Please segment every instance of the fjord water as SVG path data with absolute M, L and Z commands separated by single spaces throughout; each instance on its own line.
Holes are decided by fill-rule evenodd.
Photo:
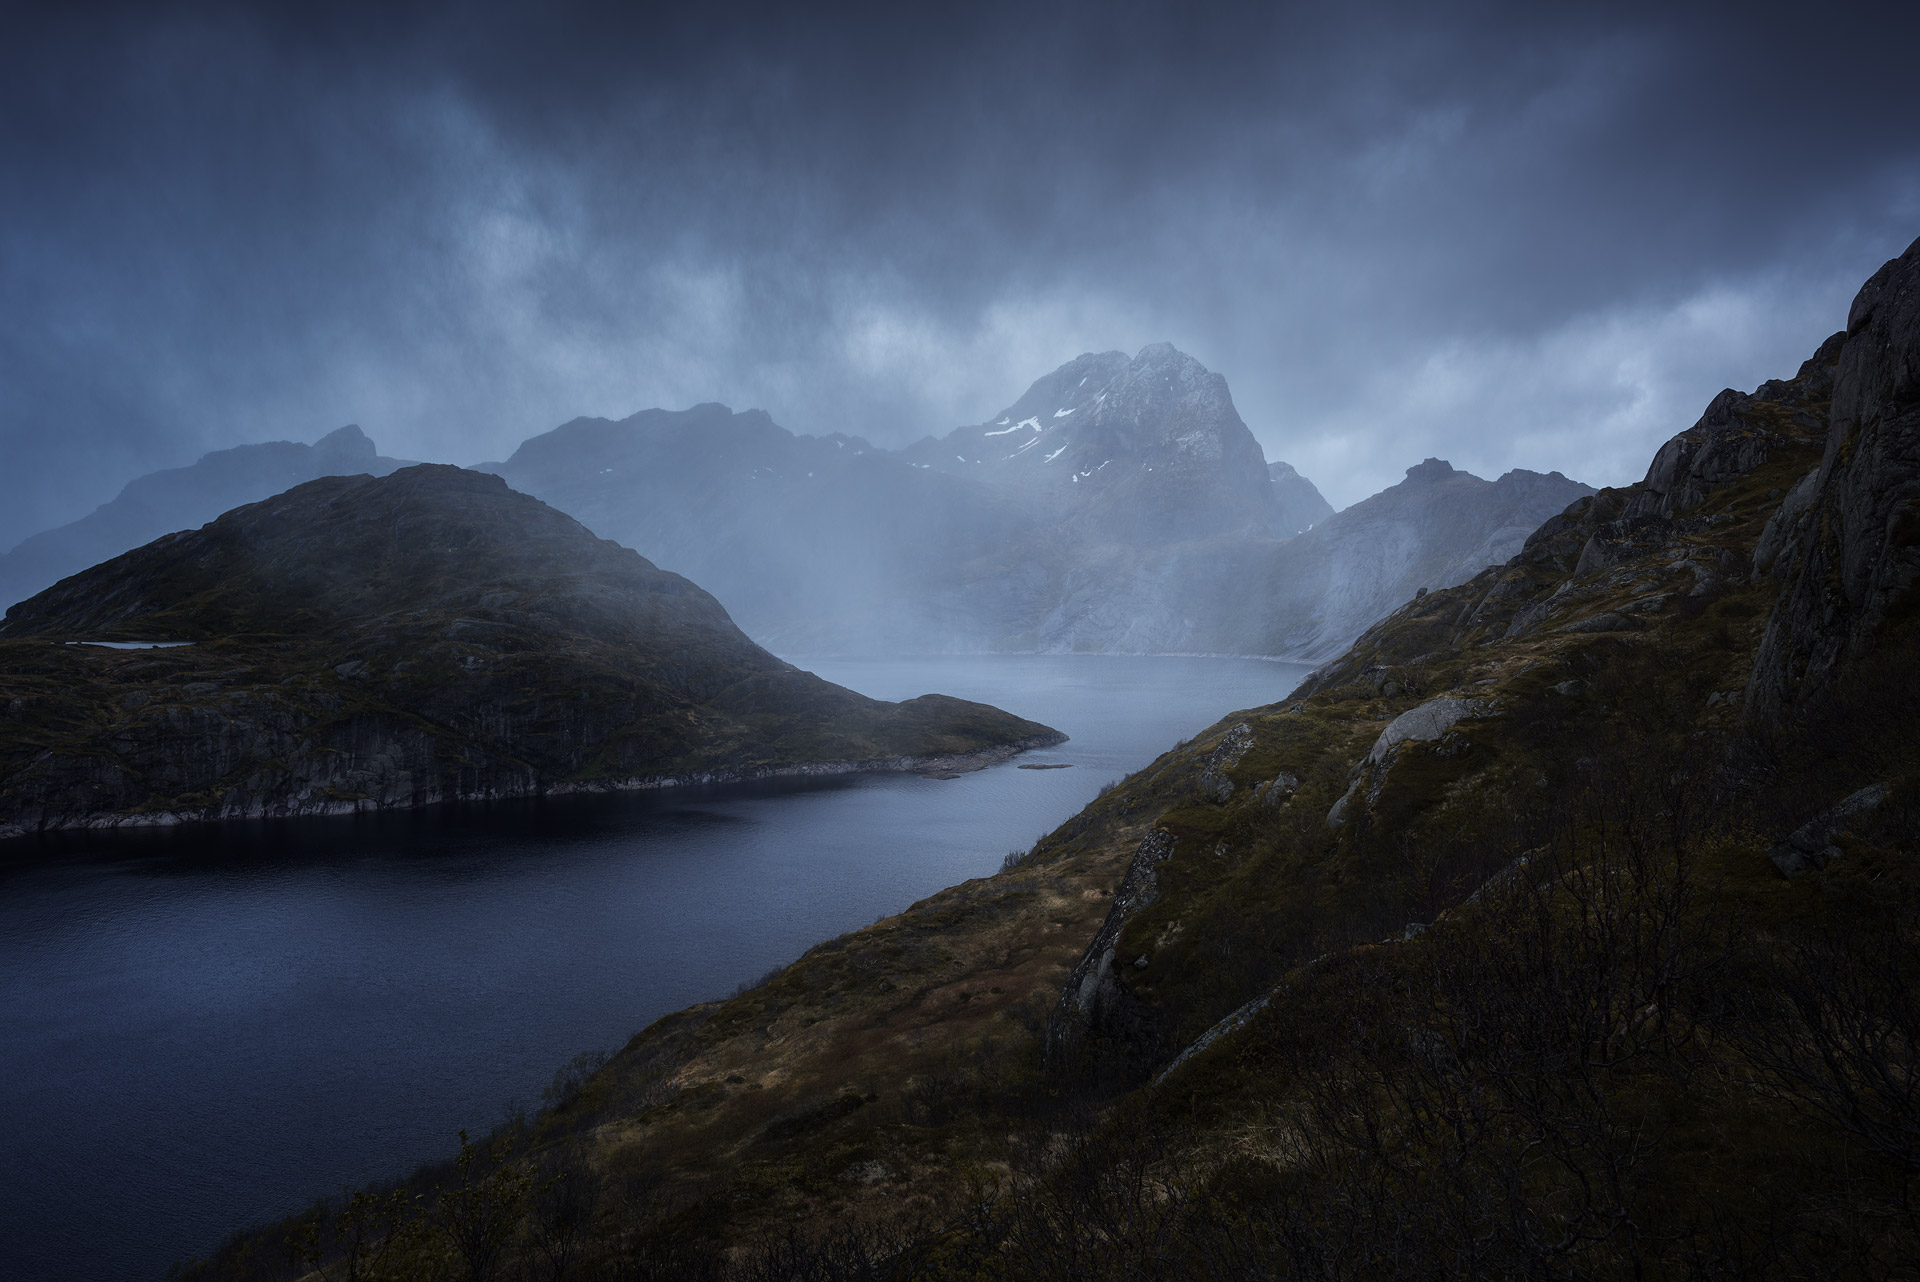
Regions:
M 1225 658 L 1012 655 L 797 662 L 840 684 L 889 700 L 935 691 L 986 701 L 1068 732 L 1070 742 L 1016 760 L 1073 768 L 1023 771 L 1012 761 L 954 779 L 875 775 L 445 808 L 394 814 L 70 835 L 0 845 L 0 1172 L 0 1231 L 19 1278 L 157 1278 L 173 1259 L 209 1252 L 227 1230 L 298 1210 L 316 1196 L 446 1156 L 460 1127 L 485 1131 L 513 1100 L 534 1107 L 556 1068 L 580 1050 L 615 1048 L 658 1015 L 726 993 L 822 940 L 869 923 L 951 883 L 994 872 L 1009 849 L 1026 847 L 1116 780 L 1231 711 L 1283 699 L 1306 671 L 1298 665 Z

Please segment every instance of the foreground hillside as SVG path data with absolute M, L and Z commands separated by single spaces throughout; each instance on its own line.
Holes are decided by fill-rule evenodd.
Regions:
M 1910 675 L 1920 654 L 1920 241 L 1864 288 L 1848 322 L 1792 379 L 1722 396 L 1657 455 L 1643 483 L 1579 499 L 1504 564 L 1408 603 L 1284 703 L 1237 713 L 1117 785 L 997 876 L 963 884 L 817 948 L 755 989 L 660 1020 L 598 1070 L 561 1074 L 546 1109 L 401 1186 L 363 1192 L 236 1243 L 189 1276 L 504 1276 L 508 1265 L 569 1278 L 1911 1278 L 1920 1255 L 1920 876 L 1920 693 Z
M 787 665 L 748 640 L 709 594 L 486 474 L 426 464 L 385 476 L 324 478 L 230 513 L 201 529 L 174 534 L 68 579 L 9 610 L 0 632 L 0 696 L 10 712 L 0 731 L 0 824 L 17 830 L 338 811 L 449 800 L 789 773 L 921 766 L 1060 740 L 1059 733 L 987 706 L 930 694 L 898 705 L 868 699 Z

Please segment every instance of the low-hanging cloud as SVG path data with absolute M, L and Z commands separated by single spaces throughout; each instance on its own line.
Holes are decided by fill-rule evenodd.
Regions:
M 302 14 L 186 4 L 30 14 L 3 56 L 0 245 L 0 431 L 10 463 L 0 545 L 79 514 L 136 473 L 247 440 L 304 438 L 359 421 L 389 454 L 467 462 L 496 457 L 564 418 L 715 400 L 762 407 L 797 432 L 851 431 L 891 445 L 987 416 L 1078 352 L 1173 341 L 1222 373 L 1269 456 L 1294 462 L 1339 503 L 1355 501 L 1430 453 L 1486 474 L 1521 465 L 1610 484 L 1634 479 L 1659 439 L 1685 426 L 1718 388 L 1787 374 L 1843 316 L 1852 288 L 1920 231 L 1920 109 L 1905 88 L 1913 19 L 1876 5 L 1806 17 L 1787 9 L 1361 5 L 1340 8 L 984 5 L 931 17 L 893 8 L 746 6 L 675 17 L 614 5 L 335 6 Z

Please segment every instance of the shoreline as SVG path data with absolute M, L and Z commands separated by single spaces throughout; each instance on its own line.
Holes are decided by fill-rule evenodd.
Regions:
M 765 779 L 880 773 L 918 773 L 938 778 L 952 778 L 982 770 L 1030 750 L 1056 746 L 1069 740 L 1065 733 L 1055 732 L 962 753 L 878 758 L 862 762 L 838 761 L 629 777 L 624 779 L 536 784 L 523 789 L 493 789 L 439 796 L 409 803 L 383 805 L 362 800 L 327 799 L 283 805 L 257 805 L 215 813 L 167 811 L 96 815 L 30 828 L 0 823 L 0 841 L 11 841 L 48 833 L 160 827 L 248 820 L 335 817 L 353 814 L 421 810 L 438 805 L 640 791 L 760 781 Z

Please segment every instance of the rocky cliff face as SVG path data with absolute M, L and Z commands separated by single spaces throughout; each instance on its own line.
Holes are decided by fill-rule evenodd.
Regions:
M 798 772 L 910 766 L 931 759 L 1059 740 L 1056 732 L 985 706 L 932 695 L 897 705 L 870 700 L 787 665 L 748 641 L 710 594 L 484 473 L 421 465 L 387 477 L 323 478 L 111 560 L 11 608 L 0 631 L 0 696 L 10 713 L 0 734 L 0 823 L 20 829 L 348 810 L 468 798 Z
M 1747 695 L 1757 710 L 1775 716 L 1830 685 L 1841 667 L 1866 656 L 1889 627 L 1911 627 L 1920 616 L 1920 381 L 1920 240 L 1866 281 L 1852 305 L 1844 334 L 1834 336 L 1816 359 L 1831 361 L 1829 421 L 1819 462 L 1796 482 L 1756 550 L 1755 571 L 1783 585 L 1758 656 Z
M 31 537 L 0 558 L 0 608 L 19 601 L 63 578 L 173 531 L 196 527 L 241 504 L 256 501 L 320 476 L 363 474 L 383 476 L 404 465 L 404 461 L 383 457 L 358 426 L 349 425 L 326 435 L 310 445 L 290 442 L 258 443 L 210 453 L 191 466 L 152 473 L 130 482 L 115 499 L 78 521 Z

